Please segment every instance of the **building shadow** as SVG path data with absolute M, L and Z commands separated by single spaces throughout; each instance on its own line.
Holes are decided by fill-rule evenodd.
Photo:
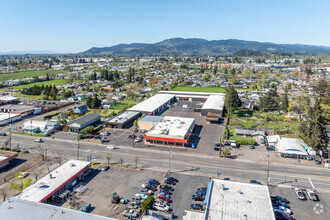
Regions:
M 18 166 L 19 166 L 27 161 L 28 160 L 17 158 L 13 158 L 15 159 L 11 160 L 7 166 L 1 169 L 0 170 L 0 174 L 4 172 L 10 171 L 12 169 Z

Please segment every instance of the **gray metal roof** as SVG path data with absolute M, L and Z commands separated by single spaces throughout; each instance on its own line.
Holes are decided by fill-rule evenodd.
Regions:
M 4 202 L 0 204 L 0 213 L 1 219 L 30 220 L 44 219 L 55 220 L 71 220 L 75 219 L 84 220 L 115 220 L 112 218 L 110 218 L 82 212 L 43 203 L 27 201 L 22 199 L 14 198 L 10 198 Z
M 86 123 L 91 121 L 95 119 L 100 117 L 100 115 L 96 113 L 90 113 L 92 114 L 88 114 L 80 117 L 69 122 L 69 124 L 78 123 L 76 124 L 82 125 L 86 124 Z
M 126 122 L 127 121 L 133 119 L 131 118 L 136 118 L 141 114 L 140 112 L 130 111 L 126 111 L 112 118 L 107 121 L 109 123 L 116 123 L 121 124 Z
M 149 115 L 146 116 L 139 120 L 139 121 L 144 122 L 156 122 L 156 123 L 161 121 L 164 117 L 165 116 L 147 116 Z

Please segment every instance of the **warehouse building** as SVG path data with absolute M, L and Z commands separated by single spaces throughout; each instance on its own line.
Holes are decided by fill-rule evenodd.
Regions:
M 0 169 L 1 169 L 9 165 L 11 160 L 15 159 L 18 155 L 18 153 L 9 151 L 0 150 Z
M 225 94 L 219 93 L 198 92 L 194 92 L 176 91 L 167 91 L 163 90 L 158 92 L 160 94 L 167 94 L 174 95 L 176 96 L 178 100 L 189 101 L 206 101 L 208 97 L 212 95 L 216 95 L 225 96 Z
M 83 212 L 69 209 L 53 205 L 42 203 L 34 202 L 12 197 L 0 204 L 0 213 L 1 219 L 8 220 L 43 220 L 47 219 L 51 220 L 78 220 L 76 219 L 83 220 L 115 220 L 115 219 Z
M 12 113 L 0 113 L 0 126 L 3 125 L 9 124 L 10 122 L 14 122 L 20 120 L 21 120 L 21 116 L 20 114 Z
M 42 107 L 35 107 L 23 105 L 5 105 L 0 107 L 0 112 L 8 112 L 12 113 L 19 114 L 23 117 L 30 115 L 34 115 L 42 113 Z
M 147 99 L 128 109 L 128 111 L 130 111 L 141 112 L 142 114 L 149 115 L 156 115 L 160 113 L 170 106 L 176 99 L 175 95 L 165 94 L 157 94 Z
M 307 144 L 305 144 L 303 140 L 299 139 L 291 138 L 282 138 L 281 136 L 281 138 L 276 144 L 277 155 L 280 157 L 289 158 L 294 158 L 307 159 L 308 155 L 308 154 L 305 149 L 306 146 L 307 148 Z
M 150 144 L 181 146 L 189 146 L 189 142 L 195 126 L 195 119 L 193 118 L 176 117 L 170 116 L 164 116 L 164 118 L 154 126 L 146 133 L 144 137 L 145 143 Z
M 207 192 L 204 204 L 206 208 L 204 213 L 189 211 L 184 211 L 182 219 L 185 220 L 209 220 L 240 219 L 244 220 L 249 219 L 260 219 L 275 220 L 273 209 L 269 193 L 268 187 L 263 185 L 243 183 L 232 181 L 213 179 L 208 183 Z
M 138 127 L 140 130 L 147 131 L 149 130 L 162 120 L 165 117 L 163 116 L 150 116 L 148 115 L 144 117 L 138 121 Z
M 95 113 L 91 113 L 80 117 L 69 122 L 68 125 L 69 131 L 77 133 L 78 132 L 86 127 L 96 125 L 100 123 L 101 121 L 101 117 L 99 114 Z
M 78 160 L 70 160 L 52 172 L 48 175 L 40 179 L 34 184 L 25 189 L 22 193 L 17 196 L 18 198 L 34 202 L 49 203 L 57 200 L 64 201 L 69 195 L 71 189 L 86 175 L 90 172 L 91 162 L 87 162 Z
M 0 99 L 0 105 L 12 104 L 16 104 L 19 103 L 19 99 L 17 97 L 9 95 L 5 96 L 1 96 Z
M 134 121 L 138 119 L 141 115 L 141 113 L 140 112 L 130 111 L 126 111 L 120 114 L 119 114 L 105 122 L 107 126 L 114 128 L 126 128 L 133 124 Z
M 26 120 L 23 125 L 22 128 L 24 132 L 33 133 L 38 133 L 43 132 L 47 133 L 48 132 L 58 130 L 62 127 L 61 126 L 58 122 L 50 121 L 39 120 L 35 120 L 29 119 L 31 120 Z
M 208 123 L 218 123 L 220 119 L 221 119 L 223 115 L 224 107 L 225 96 L 221 95 L 210 95 L 204 104 L 201 109 L 201 114 L 202 116 L 206 116 L 206 119 Z

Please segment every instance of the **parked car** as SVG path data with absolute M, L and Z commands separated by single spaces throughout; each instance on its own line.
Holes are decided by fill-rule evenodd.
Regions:
M 148 195 L 143 193 L 136 193 L 135 196 L 135 198 L 140 198 L 142 200 L 146 200 L 148 197 Z
M 214 149 L 215 151 L 219 151 L 220 149 L 220 147 L 216 147 L 215 145 Z
M 111 134 L 107 131 L 104 132 L 102 132 L 101 135 L 108 136 Z
M 89 203 L 88 203 L 84 205 L 81 211 L 82 212 L 88 213 L 89 212 L 91 208 L 91 204 Z
M 159 193 L 162 194 L 166 194 L 170 195 L 170 193 L 171 195 L 170 190 L 164 189 L 160 189 Z
M 157 210 L 160 211 L 168 212 L 169 210 L 169 206 L 163 202 L 155 202 L 152 207 Z
M 289 208 L 288 204 L 284 202 L 278 201 L 280 200 L 274 200 L 276 201 L 272 201 L 272 205 L 275 206 L 282 206 L 286 208 Z
M 110 167 L 108 165 L 104 165 L 106 166 L 103 166 L 101 170 L 103 171 L 107 171 Z
M 190 207 L 191 209 L 198 210 L 203 210 L 203 205 L 201 204 L 191 204 Z
M 24 179 L 28 174 L 28 172 L 21 172 L 18 177 L 20 179 Z
M 167 194 L 159 194 L 158 197 L 158 199 L 160 199 L 167 202 L 170 200 L 170 196 Z
M 41 143 L 44 141 L 40 138 L 38 138 L 34 140 L 34 142 Z
M 204 201 L 206 196 L 206 192 L 196 192 L 192 197 L 193 200 L 198 201 Z
M 205 187 L 200 187 L 202 188 L 198 188 L 197 187 L 196 192 L 205 192 L 206 194 L 207 188 Z
M 128 139 L 129 138 L 133 139 L 136 138 L 136 136 L 132 134 L 128 135 Z
M 302 190 L 300 188 L 296 188 L 294 189 L 296 194 L 299 199 L 304 200 L 306 199 L 306 197 Z
M 153 184 L 158 185 L 160 184 L 159 181 L 158 181 L 154 179 L 149 179 L 148 182 L 149 184 Z
M 140 142 L 143 138 L 143 136 L 141 134 L 140 136 L 136 137 L 134 141 L 135 143 Z
M 281 206 L 273 206 L 274 211 L 280 211 L 278 210 L 282 211 L 288 215 L 291 215 L 292 211 L 291 213 L 291 210 L 285 207 Z
M 176 181 L 174 179 L 168 178 L 165 180 L 165 183 L 171 185 L 175 185 L 176 183 Z
M 137 218 L 139 216 L 138 212 L 137 212 L 132 209 L 133 210 L 124 210 L 122 214 L 123 214 L 123 216 L 127 217 L 131 216 L 135 218 Z
M 319 165 L 322 163 L 320 160 L 316 159 L 315 158 L 315 162 L 318 166 Z
M 169 191 L 173 191 L 173 188 L 167 185 L 160 185 L 160 189 L 164 189 Z
M 256 148 L 252 145 L 249 145 L 250 150 L 251 149 L 255 149 Z
M 220 147 L 221 145 L 221 143 L 215 143 L 215 147 Z
M 250 180 L 251 185 L 252 184 L 255 184 L 262 185 L 261 182 L 260 182 L 256 180 Z
M 288 204 L 290 203 L 286 198 L 279 196 L 271 196 L 272 201 L 273 200 L 277 200 Z
M 317 199 L 318 201 L 317 196 L 313 190 L 307 189 L 306 191 L 308 196 L 310 200 L 317 201 Z
M 6 133 L 2 132 L 1 134 L 0 132 L 0 136 L 6 136 Z
M 274 210 L 275 218 L 278 219 L 295 220 L 294 219 L 292 216 L 288 215 L 284 212 L 280 210 Z
M 157 187 L 157 185 L 156 184 L 152 184 L 148 183 L 149 184 L 144 185 L 144 189 L 145 188 L 149 190 L 156 191 Z

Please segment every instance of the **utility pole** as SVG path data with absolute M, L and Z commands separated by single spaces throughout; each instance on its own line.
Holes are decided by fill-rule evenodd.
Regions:
M 10 125 L 9 132 L 9 138 L 10 140 L 9 145 L 10 150 L 11 148 L 11 141 L 12 143 L 11 133 L 12 121 L 10 115 L 10 108 L 9 111 L 9 121 Z
M 30 119 L 31 125 L 31 137 L 33 132 L 32 127 L 32 119 Z
M 170 158 L 169 169 L 169 174 L 171 174 L 172 170 L 172 146 L 170 146 L 170 156 L 169 160 Z
M 267 158 L 267 187 L 269 184 L 269 177 L 270 179 L 269 174 L 269 153 L 267 156 L 268 160 Z
M 77 160 L 79 160 L 79 148 L 80 150 L 79 141 L 79 132 L 77 132 Z
M 132 146 L 134 149 L 135 141 L 135 127 L 133 131 L 132 142 Z

